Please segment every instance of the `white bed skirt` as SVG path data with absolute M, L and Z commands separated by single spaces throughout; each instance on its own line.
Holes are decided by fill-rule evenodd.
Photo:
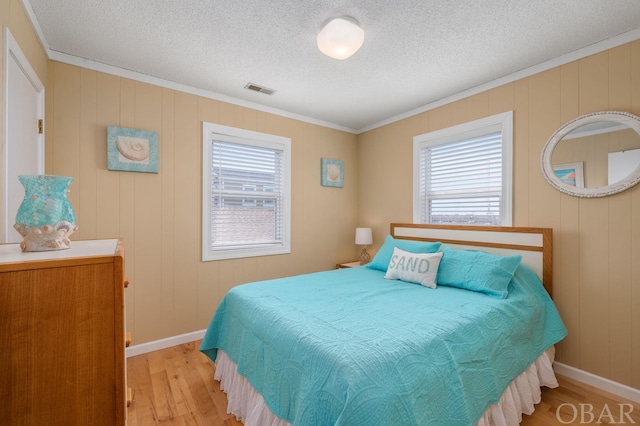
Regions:
M 521 423 L 522 414 L 531 414 L 534 410 L 534 404 L 541 402 L 541 386 L 556 388 L 558 384 L 552 366 L 556 347 L 552 346 L 535 360 L 526 370 L 510 383 L 498 403 L 489 406 L 476 426 L 507 426 Z M 286 426 L 291 425 L 273 414 L 266 405 L 262 397 L 252 386 L 246 378 L 237 373 L 236 365 L 223 351 L 218 350 L 215 373 L 214 378 L 220 381 L 221 389 L 228 395 L 228 412 L 234 415 L 247 426 Z

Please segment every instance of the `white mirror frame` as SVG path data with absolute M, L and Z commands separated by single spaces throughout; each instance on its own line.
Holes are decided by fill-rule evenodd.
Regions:
M 586 187 L 582 188 L 569 185 L 564 182 L 555 174 L 551 159 L 554 149 L 563 139 L 567 135 L 572 131 L 579 127 L 590 123 L 604 121 L 610 121 L 626 125 L 634 130 L 640 137 L 640 117 L 634 115 L 629 113 L 616 111 L 605 111 L 582 115 L 566 123 L 553 133 L 543 148 L 540 163 L 543 175 L 549 184 L 556 189 L 564 193 L 572 196 L 592 198 L 595 197 L 605 197 L 625 190 L 637 184 L 640 180 L 640 164 L 630 175 L 623 179 L 610 185 L 600 187 L 590 188 Z

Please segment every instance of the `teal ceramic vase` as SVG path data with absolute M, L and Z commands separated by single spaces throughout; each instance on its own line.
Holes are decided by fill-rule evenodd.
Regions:
M 70 248 L 69 236 L 77 229 L 74 212 L 67 198 L 67 193 L 72 177 L 49 175 L 22 175 L 17 177 L 25 189 L 25 196 L 18 210 L 14 227 L 23 238 L 21 248 L 23 252 L 57 250 Z

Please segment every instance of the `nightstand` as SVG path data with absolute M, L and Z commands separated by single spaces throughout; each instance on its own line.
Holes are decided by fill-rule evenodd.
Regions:
M 336 264 L 336 269 L 340 269 L 356 267 L 363 266 L 360 261 L 355 261 L 351 262 Z

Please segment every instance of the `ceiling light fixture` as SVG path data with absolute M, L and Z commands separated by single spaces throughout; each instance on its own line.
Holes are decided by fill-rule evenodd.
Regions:
M 364 31 L 353 18 L 346 17 L 335 18 L 327 22 L 317 36 L 317 44 L 320 51 L 330 57 L 341 60 L 345 59 L 351 56 L 362 46 L 364 39 Z

